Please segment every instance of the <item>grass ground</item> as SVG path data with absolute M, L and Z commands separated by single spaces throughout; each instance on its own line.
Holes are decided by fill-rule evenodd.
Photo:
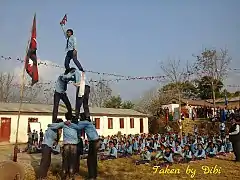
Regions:
M 104 161 L 99 162 L 99 180 L 130 180 L 128 179 L 136 180 L 149 180 L 156 179 L 167 180 L 171 178 L 171 180 L 184 179 L 193 179 L 202 180 L 206 179 L 213 180 L 224 180 L 228 179 L 235 180 L 240 180 L 240 163 L 232 162 L 233 156 L 231 153 L 228 157 L 221 157 L 218 159 L 209 159 L 201 161 L 197 161 L 187 164 L 177 164 L 172 166 L 167 170 L 162 170 L 155 173 L 156 169 L 157 168 L 153 169 L 153 166 L 147 165 L 143 165 L 135 166 L 134 161 L 139 157 L 134 157 L 130 159 L 120 159 Z M 40 161 L 41 155 L 39 154 L 33 155 L 29 155 L 21 152 L 18 156 L 19 162 L 25 169 L 26 173 L 25 180 L 35 180 L 35 171 L 38 167 Z M 61 162 L 61 156 L 52 156 L 52 164 L 48 176 L 48 180 L 57 180 L 59 175 Z M 9 153 L 10 155 L 12 151 L 12 147 L 0 147 L 0 160 L 5 160 L 10 158 Z M 87 176 L 87 172 L 86 161 L 82 159 L 80 168 L 81 170 L 81 175 L 76 178 L 78 180 L 84 179 L 83 177 Z M 204 171 L 201 169 L 205 166 L 216 169 L 219 171 L 214 170 L 216 174 L 212 173 L 204 174 Z M 196 174 L 189 173 L 189 174 L 185 171 L 190 168 Z

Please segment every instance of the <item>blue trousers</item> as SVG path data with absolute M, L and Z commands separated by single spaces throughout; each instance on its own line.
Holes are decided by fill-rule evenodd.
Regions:
M 65 69 L 69 69 L 70 68 L 69 63 L 70 65 L 70 61 L 72 58 L 74 62 L 77 67 L 80 71 L 83 71 L 83 69 L 80 63 L 77 59 L 77 54 L 75 55 L 73 55 L 73 50 L 69 51 L 68 51 L 66 56 L 65 59 Z

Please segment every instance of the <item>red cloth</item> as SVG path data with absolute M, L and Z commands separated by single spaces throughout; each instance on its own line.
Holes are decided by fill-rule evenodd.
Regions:
M 33 21 L 32 29 L 31 34 L 31 38 L 27 54 L 25 60 L 25 68 L 27 73 L 28 73 L 32 80 L 32 85 L 33 85 L 38 82 L 39 78 L 38 73 L 38 68 L 36 52 L 37 48 L 36 33 L 36 16 L 35 14 Z M 32 63 L 30 62 L 31 60 L 32 62 Z
M 64 24 L 65 25 L 67 21 L 67 14 L 65 14 L 61 22 L 60 23 L 60 24 Z

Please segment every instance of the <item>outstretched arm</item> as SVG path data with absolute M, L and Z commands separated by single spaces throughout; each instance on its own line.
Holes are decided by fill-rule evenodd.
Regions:
M 60 24 L 63 31 L 64 35 L 66 39 L 68 38 L 66 33 L 66 29 L 64 24 Z
M 63 127 L 64 126 L 64 122 L 60 122 L 62 123 L 53 123 L 48 125 L 49 128 L 55 130 Z
M 74 129 L 77 130 L 81 130 L 81 129 L 77 124 L 71 123 L 69 127 Z

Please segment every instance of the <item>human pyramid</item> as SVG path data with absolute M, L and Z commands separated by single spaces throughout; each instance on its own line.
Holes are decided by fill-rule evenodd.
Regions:
M 60 23 L 63 30 L 65 38 L 67 39 L 66 48 L 67 53 L 65 59 L 65 72 L 58 77 L 55 88 L 54 97 L 54 102 L 52 118 L 52 124 L 49 124 L 44 136 L 42 144 L 42 156 L 39 170 L 38 175 L 38 179 L 47 179 L 47 173 L 51 163 L 51 154 L 54 148 L 58 143 L 63 129 L 63 141 L 62 164 L 62 168 L 61 179 L 67 179 L 67 177 L 74 179 L 75 174 L 79 172 L 79 164 L 82 144 L 81 135 L 82 129 L 86 133 L 89 141 L 89 148 L 87 162 L 89 179 L 96 179 L 97 175 L 97 153 L 99 146 L 99 136 L 92 122 L 91 122 L 89 109 L 88 102 L 90 90 L 90 86 L 85 83 L 85 76 L 84 71 L 80 63 L 77 59 L 76 39 L 73 33 L 73 29 L 65 29 L 65 25 L 67 21 L 67 16 L 66 14 Z M 75 115 L 72 114 L 72 108 L 68 97 L 66 91 L 67 91 L 67 87 L 70 82 L 76 87 Z M 60 100 L 64 102 L 68 111 L 65 115 L 66 121 L 57 118 L 58 113 L 58 109 Z M 69 66 L 71 60 L 73 60 L 78 69 Z M 80 113 L 80 109 L 83 104 L 84 113 Z

